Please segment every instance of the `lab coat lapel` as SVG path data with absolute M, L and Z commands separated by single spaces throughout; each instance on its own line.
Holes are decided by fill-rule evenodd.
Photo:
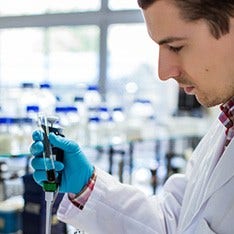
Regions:
M 221 148 L 224 143 L 224 138 L 221 134 L 217 135 L 217 132 L 221 133 L 218 131 L 210 137 L 209 142 L 204 142 L 204 145 L 207 144 L 204 148 L 211 147 L 205 158 L 209 160 L 202 163 L 208 165 L 207 167 L 207 171 L 203 171 L 203 176 L 200 174 L 194 175 L 194 179 L 189 186 L 187 195 L 185 197 L 185 202 L 186 206 L 182 208 L 186 209 L 182 211 L 184 217 L 182 218 L 180 226 L 181 229 L 184 230 L 189 226 L 194 219 L 199 213 L 201 211 L 204 204 L 210 197 L 216 191 L 223 185 L 232 177 L 234 176 L 234 141 L 230 142 L 229 146 L 227 148 L 219 160 Z M 204 183 L 200 186 L 199 184 L 195 185 L 197 180 L 201 175 L 204 179 Z M 196 191 L 192 196 L 189 191 L 193 191 L 194 187 L 196 187 Z M 216 144 L 214 144 L 214 138 L 216 138 Z M 211 145 L 215 145 L 214 149 Z M 213 141 L 213 144 L 210 143 Z M 196 201 L 196 204 L 193 202 Z M 201 150 L 204 151 L 205 149 Z
M 205 201 L 216 191 L 229 180 L 234 176 L 234 140 L 232 140 L 224 152 L 214 170 L 212 174 L 209 182 L 206 196 L 204 197 L 204 201 Z
M 202 208 L 206 201 L 229 180 L 233 177 L 234 177 L 234 139 L 227 148 L 221 157 L 211 174 L 209 181 L 207 185 L 207 189 L 201 202 L 198 209 L 194 212 L 194 214 L 191 219 L 187 224 L 186 227 L 188 227 L 196 216 L 201 212 L 203 208 Z

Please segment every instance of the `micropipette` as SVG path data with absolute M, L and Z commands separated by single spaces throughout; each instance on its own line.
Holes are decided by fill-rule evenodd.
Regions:
M 54 128 L 53 125 L 58 119 L 58 118 L 53 116 L 49 117 L 47 117 L 42 115 L 37 118 L 39 119 L 38 120 L 39 124 L 44 132 L 43 143 L 44 147 L 43 158 L 47 176 L 47 180 L 43 182 L 43 188 L 45 192 L 46 210 L 46 234 L 50 234 L 51 232 L 51 222 L 52 210 L 53 204 L 57 194 L 59 182 L 56 178 L 56 174 L 54 162 L 56 156 L 53 152 L 53 150 L 48 138 L 48 133 L 53 132 L 58 135 L 64 136 L 60 133 L 58 128 Z M 59 159 L 57 160 L 62 161 L 63 157 L 63 151 L 57 149 L 56 153 Z M 48 121 L 51 125 L 49 128 L 48 123 Z
M 40 116 L 41 128 L 43 129 L 44 133 L 43 142 L 44 146 L 44 150 L 43 155 L 44 163 L 47 175 L 47 181 L 45 181 L 43 187 L 46 191 L 48 190 L 55 191 L 56 189 L 56 185 L 55 181 L 56 179 L 54 161 L 54 157 L 50 143 L 48 137 L 49 134 L 48 119 L 46 116 Z

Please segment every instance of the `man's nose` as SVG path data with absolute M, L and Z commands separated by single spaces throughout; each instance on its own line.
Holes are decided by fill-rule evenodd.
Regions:
M 178 59 L 177 60 L 176 55 L 173 54 L 172 55 L 170 51 L 164 51 L 160 49 L 159 53 L 158 68 L 158 73 L 160 80 L 165 81 L 171 78 L 175 78 L 180 76 L 181 72 L 180 65 Z

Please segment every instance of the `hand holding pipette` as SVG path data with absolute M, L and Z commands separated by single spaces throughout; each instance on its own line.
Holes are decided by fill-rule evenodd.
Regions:
M 49 141 L 52 146 L 64 151 L 64 158 L 62 163 L 56 160 L 54 162 L 56 177 L 57 179 L 57 175 L 61 174 L 61 181 L 57 191 L 64 193 L 79 193 L 89 180 L 93 173 L 94 169 L 93 165 L 91 164 L 81 150 L 77 143 L 64 137 L 57 135 L 51 132 L 48 136 Z M 37 130 L 33 132 L 32 137 L 34 141 L 30 148 L 31 154 L 35 156 L 31 163 L 32 166 L 35 170 L 33 174 L 34 180 L 43 187 L 43 183 L 47 178 L 44 162 L 41 156 L 44 150 L 43 141 L 43 134 L 41 130 Z

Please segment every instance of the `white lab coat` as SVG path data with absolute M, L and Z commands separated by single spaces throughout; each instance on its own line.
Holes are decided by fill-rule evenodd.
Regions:
M 162 234 L 190 234 L 194 233 L 201 234 L 208 234 L 212 233 L 225 234 L 234 234 L 234 139 L 229 145 L 218 162 L 221 153 L 225 138 L 225 127 L 217 120 L 195 150 L 192 157 L 187 166 L 186 175 L 178 174 L 171 176 L 165 184 L 163 196 L 157 196 L 147 197 L 141 192 L 131 186 L 121 184 L 106 173 L 97 168 L 97 180 L 94 190 L 82 211 L 75 207 L 65 196 L 60 205 L 58 213 L 59 219 L 72 225 L 77 228 L 85 230 L 90 234 L 153 234 L 157 233 Z

